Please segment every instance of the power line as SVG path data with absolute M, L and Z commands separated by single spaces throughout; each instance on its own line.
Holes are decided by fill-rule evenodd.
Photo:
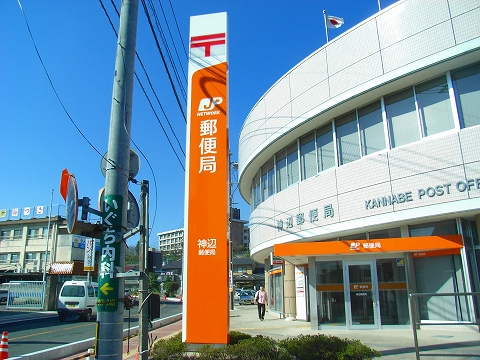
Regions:
M 123 170 L 121 169 L 109 159 L 105 159 L 104 157 L 89 140 L 77 125 L 69 113 L 59 95 L 55 87 L 41 56 L 37 46 L 31 30 L 24 10 L 20 0 L 18 0 L 18 3 L 23 16 L 31 39 L 37 55 L 43 68 L 52 89 L 54 93 L 62 108 L 71 122 L 79 133 L 96 152 L 110 164 L 113 166 L 116 171 L 122 172 L 124 176 L 128 178 L 128 170 Z
M 187 97 L 186 92 L 182 83 L 179 76 L 176 65 L 172 57 L 172 55 L 162 27 L 160 22 L 158 18 L 156 10 L 152 2 L 152 0 L 148 0 L 155 22 L 157 28 L 165 48 L 165 51 L 170 62 L 170 66 L 171 66 L 184 100 L 186 103 Z M 165 15 L 163 11 L 163 7 L 161 7 L 164 18 L 166 21 Z M 167 25 L 168 28 L 168 22 Z
M 183 73 L 185 82 L 187 83 L 188 81 L 186 73 L 184 69 L 183 70 L 182 62 L 180 58 L 179 53 L 176 46 L 176 42 L 173 40 L 173 36 L 170 30 L 170 27 L 167 20 L 161 4 L 161 0 L 159 0 L 159 3 L 162 8 L 162 12 L 163 12 L 168 31 L 172 40 L 172 43 L 174 47 L 177 58 Z M 175 14 L 174 10 L 170 1 L 169 2 L 173 17 L 179 36 L 181 42 L 183 46 L 183 50 L 185 54 L 185 60 L 188 60 L 188 56 L 186 52 L 181 34 L 178 27 L 178 23 Z
M 143 63 L 137 51 L 136 56 L 144 72 L 151 89 L 154 94 L 156 99 L 169 126 L 176 140 L 178 145 L 184 156 L 185 156 L 185 152 L 167 116 L 151 82 L 147 71 L 143 64 Z M 156 118 L 164 133 L 171 148 L 179 162 L 183 170 L 185 171 L 183 164 L 171 142 L 169 137 L 160 119 L 157 114 L 149 97 L 143 85 L 136 72 L 135 71 L 135 75 L 139 84 L 140 85 L 149 104 Z M 102 7 L 116 36 L 118 36 L 116 30 L 110 17 L 104 5 L 102 0 L 99 0 Z M 118 16 L 119 14 L 118 10 L 112 0 L 112 4 Z
M 165 58 L 159 44 L 159 42 L 155 32 L 145 1 L 146 0 L 142 0 L 142 5 L 144 9 L 150 28 L 155 40 L 156 45 L 160 55 L 166 71 L 173 91 L 176 99 L 177 103 L 186 123 L 186 116 L 183 109 L 172 79 L 170 72 L 166 63 Z

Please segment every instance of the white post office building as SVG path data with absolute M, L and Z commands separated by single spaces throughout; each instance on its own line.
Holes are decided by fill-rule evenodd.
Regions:
M 479 271 L 480 259 L 479 231 L 480 227 L 480 2 L 476 0 L 403 0 L 393 4 L 335 38 L 295 65 L 260 98 L 245 120 L 239 139 L 239 186 L 242 196 L 251 204 L 250 245 L 252 259 L 265 265 L 270 310 L 298 320 L 310 321 L 312 328 L 377 329 L 412 326 L 409 294 L 468 293 L 480 291 Z M 468 295 L 456 296 L 426 296 L 417 298 L 418 316 L 422 322 L 476 322 L 480 311 L 480 298 Z

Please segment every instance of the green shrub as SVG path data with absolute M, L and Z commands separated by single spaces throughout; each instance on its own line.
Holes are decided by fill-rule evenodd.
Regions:
M 230 357 L 230 359 L 243 360 L 265 360 L 269 359 L 274 360 L 281 360 L 292 359 L 285 351 L 278 347 L 276 341 L 268 337 L 257 335 L 257 336 L 240 340 L 237 344 L 226 347 L 226 351 Z
M 193 353 L 187 353 L 188 348 L 186 343 L 182 343 L 181 331 L 169 339 L 161 339 L 156 342 L 152 350 L 152 358 L 158 360 L 185 360 L 189 359 L 202 360 L 307 360 L 311 359 L 320 360 L 365 360 L 380 356 L 380 353 L 364 345 L 357 340 L 341 339 L 337 337 L 318 334 L 314 335 L 300 335 L 296 337 L 277 341 L 260 335 L 254 336 L 236 331 L 231 331 L 230 336 L 230 343 L 225 346 L 219 346 L 205 345 Z
M 372 359 L 375 357 L 380 357 L 382 354 L 375 350 L 368 347 L 357 340 L 345 340 L 349 343 L 343 348 L 343 351 L 339 355 L 338 360 L 355 360 Z
M 319 334 L 317 335 L 301 335 L 295 338 L 290 338 L 278 341 L 279 346 L 296 359 L 308 360 L 312 359 L 327 360 L 356 360 L 371 359 L 382 354 L 362 344 L 357 340 L 340 339 L 338 337 Z
M 180 332 L 169 338 L 164 339 L 160 339 L 156 341 L 151 352 L 154 359 L 170 359 L 174 360 L 179 359 L 183 359 L 183 355 L 187 350 L 187 344 L 182 342 L 182 336 L 181 332 Z
M 230 334 L 230 338 L 229 345 L 233 345 L 237 344 L 240 340 L 248 339 L 252 338 L 252 336 L 248 334 L 237 331 L 231 331 Z

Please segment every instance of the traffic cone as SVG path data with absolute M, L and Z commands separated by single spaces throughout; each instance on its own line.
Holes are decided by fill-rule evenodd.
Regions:
M 8 357 L 8 333 L 9 332 L 5 331 L 2 333 L 2 337 L 0 343 L 0 359 L 7 359 Z

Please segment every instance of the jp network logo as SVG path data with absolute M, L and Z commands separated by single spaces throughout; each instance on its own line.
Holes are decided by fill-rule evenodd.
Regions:
M 208 111 L 213 110 L 215 106 L 221 104 L 223 101 L 224 100 L 220 97 L 215 97 L 213 98 L 205 98 L 200 100 L 198 111 Z
M 212 98 L 205 98 L 200 100 L 198 109 L 197 116 L 203 116 L 216 115 L 220 114 L 220 110 L 216 110 L 215 108 L 216 106 L 221 104 L 223 101 L 222 97 L 214 97 Z

